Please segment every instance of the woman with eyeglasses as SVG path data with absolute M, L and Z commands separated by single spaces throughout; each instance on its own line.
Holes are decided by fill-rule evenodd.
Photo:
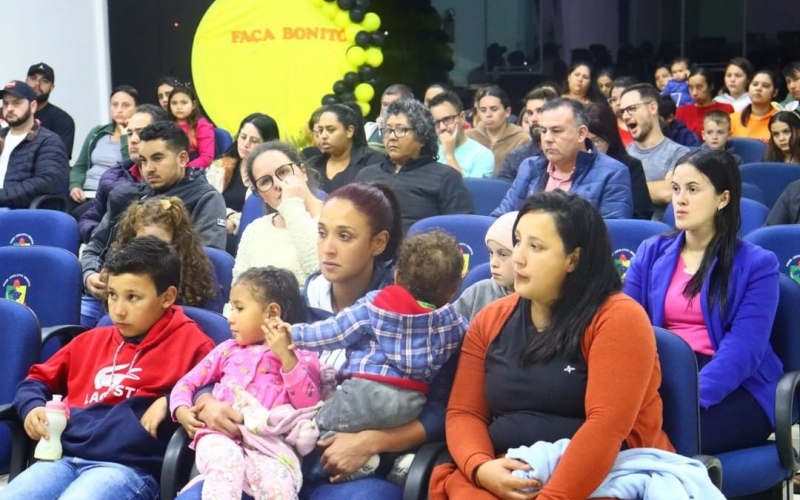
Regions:
M 313 132 L 322 154 L 308 160 L 308 167 L 317 172 L 321 190 L 328 194 L 347 184 L 353 183 L 358 172 L 366 166 L 379 163 L 383 157 L 380 153 L 368 147 L 360 112 L 345 104 L 334 104 L 321 107 L 316 114 L 318 119 L 314 126 Z
M 461 174 L 451 167 L 437 161 L 438 140 L 431 112 L 416 100 L 397 100 L 384 109 L 382 135 L 387 154 L 381 163 L 363 169 L 356 178 L 356 182 L 375 182 L 387 184 L 393 189 L 400 201 L 400 208 L 404 235 L 413 223 L 425 218 L 438 215 L 474 213 L 473 200 L 465 185 Z
M 227 237 L 226 251 L 232 255 L 236 254 L 236 236 L 239 227 L 239 223 L 245 200 L 250 195 L 249 184 L 244 167 L 244 162 L 253 150 L 260 144 L 264 142 L 279 139 L 279 128 L 274 119 L 264 113 L 252 113 L 243 119 L 240 125 L 236 140 L 222 157 L 212 163 L 206 175 L 209 183 L 222 194 L 225 201 L 227 217 L 226 221 Z
M 306 167 L 294 147 L 281 141 L 273 140 L 260 145 L 249 155 L 245 163 L 246 174 L 251 190 L 264 200 L 268 213 L 249 224 L 244 231 L 240 242 L 233 272 L 233 281 L 241 273 L 253 267 L 273 266 L 291 271 L 300 283 L 305 283 L 308 276 L 319 269 L 317 254 L 317 222 L 323 203 L 315 197 L 314 190 L 310 187 Z

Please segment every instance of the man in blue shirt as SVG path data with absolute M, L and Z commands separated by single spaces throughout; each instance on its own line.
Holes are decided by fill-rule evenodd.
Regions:
M 439 140 L 439 148 L 438 152 L 439 162 L 447 164 L 461 173 L 463 177 L 471 177 L 480 178 L 492 176 L 494 169 L 494 156 L 492 151 L 474 140 L 468 138 L 464 132 L 465 115 L 460 98 L 450 91 L 446 91 L 432 98 L 429 103 L 429 108 L 432 115 Z

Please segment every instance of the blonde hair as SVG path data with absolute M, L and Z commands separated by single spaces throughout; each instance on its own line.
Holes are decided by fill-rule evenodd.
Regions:
M 181 264 L 181 281 L 178 292 L 181 302 L 186 305 L 197 306 L 216 297 L 218 287 L 214 279 L 212 265 L 204 250 L 190 216 L 180 199 L 176 197 L 155 196 L 147 199 L 134 202 L 126 209 L 117 226 L 116 236 L 112 246 L 112 253 L 117 251 L 131 242 L 140 230 L 148 226 L 158 226 L 171 233 L 172 237 L 171 245 L 178 254 Z

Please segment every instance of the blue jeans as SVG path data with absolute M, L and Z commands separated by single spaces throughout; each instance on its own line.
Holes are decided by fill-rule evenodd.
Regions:
M 370 477 L 349 482 L 335 484 L 326 482 L 314 484 L 304 484 L 299 497 L 304 500 L 372 500 L 376 499 L 387 500 L 401 500 L 403 495 L 403 488 L 384 479 L 375 477 Z M 201 481 L 179 495 L 175 500 L 201 500 L 202 482 Z M 253 500 L 248 496 L 243 494 L 243 500 Z
M 95 328 L 98 322 L 106 313 L 102 302 L 101 302 L 93 296 L 88 294 L 84 294 L 81 299 L 80 324 L 86 328 L 89 329 Z
M 150 474 L 134 468 L 110 462 L 100 462 L 71 457 L 65 457 L 53 462 L 39 461 L 26 470 L 12 481 L 0 493 L 0 500 L 36 499 L 83 500 L 90 498 L 94 500 L 154 500 L 158 497 L 159 489 L 156 479 Z

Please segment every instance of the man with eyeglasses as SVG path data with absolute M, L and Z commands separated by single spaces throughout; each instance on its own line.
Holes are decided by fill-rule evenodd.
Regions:
M 474 140 L 467 137 L 464 131 L 465 114 L 463 110 L 463 105 L 459 97 L 452 92 L 446 91 L 437 95 L 430 100 L 428 105 L 434 121 L 435 129 L 439 139 L 439 146 L 438 153 L 439 161 L 452 167 L 464 177 L 482 178 L 491 177 L 494 169 L 494 156 L 491 150 Z
M 618 161 L 598 151 L 588 138 L 589 115 L 581 102 L 566 98 L 558 98 L 543 104 L 538 125 L 541 139 L 542 155 L 524 160 L 517 176 L 501 203 L 490 215 L 497 217 L 520 208 L 527 197 L 536 192 L 560 190 L 582 196 L 592 203 L 605 219 L 625 219 L 633 217 L 633 199 L 629 169 Z
M 527 93 L 523 99 L 523 130 L 529 133 L 532 139 L 530 142 L 514 149 L 507 155 L 496 178 L 512 182 L 516 177 L 521 164 L 525 159 L 541 155 L 538 127 L 542 107 L 545 103 L 558 98 L 558 94 L 549 87 L 539 87 Z M 527 118 L 527 129 L 524 123 Z
M 672 189 L 671 185 L 672 171 L 678 160 L 691 150 L 686 147 L 678 144 L 664 136 L 660 126 L 658 114 L 660 95 L 656 88 L 649 84 L 636 84 L 625 89 L 621 94 L 619 116 L 628 128 L 634 141 L 626 148 L 628 153 L 642 162 L 644 169 L 651 200 L 655 206 L 653 220 L 663 220 L 666 205 L 672 201 Z
M 106 286 L 105 277 L 101 272 L 111 244 L 114 240 L 119 220 L 130 203 L 158 195 L 179 197 L 190 214 L 203 246 L 224 250 L 226 245 L 226 206 L 221 193 L 208 183 L 203 172 L 185 168 L 189 158 L 189 140 L 185 133 L 171 121 L 155 123 L 145 127 L 137 134 L 140 141 L 137 151 L 143 183 L 125 184 L 113 190 L 109 195 L 108 210 L 92 235 L 81 256 L 84 284 L 89 295 L 83 295 L 81 306 L 81 324 L 87 327 L 94 327 L 104 312 L 100 300 L 104 297 Z

